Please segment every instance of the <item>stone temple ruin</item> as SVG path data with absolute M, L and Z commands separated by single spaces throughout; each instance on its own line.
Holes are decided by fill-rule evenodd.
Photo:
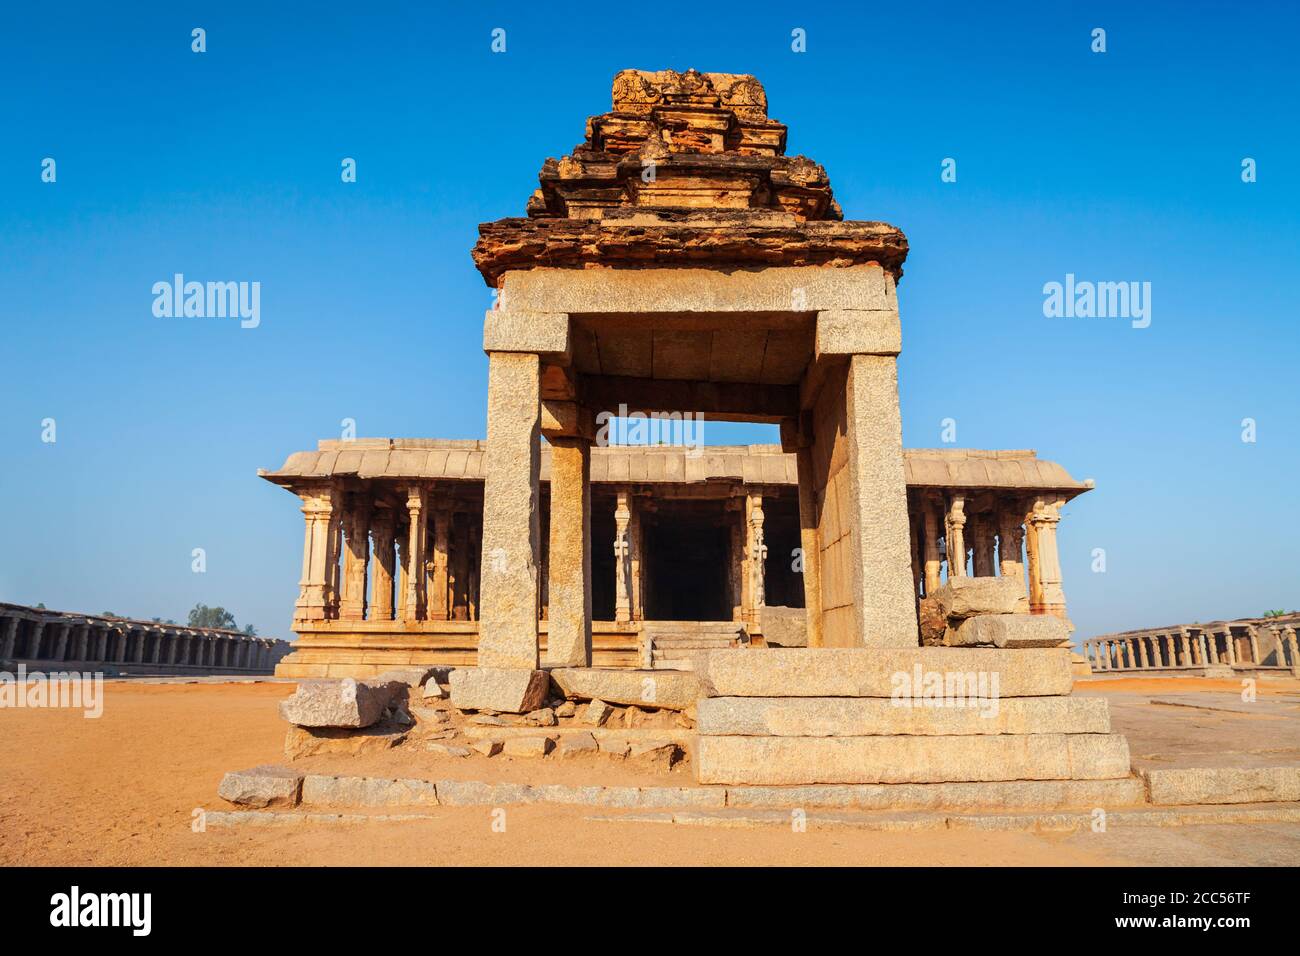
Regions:
M 695 730 L 693 766 L 701 784 L 756 785 L 1130 780 L 1127 742 L 1111 734 L 1105 700 L 1071 698 L 1072 668 L 1055 532 L 1062 504 L 1091 487 L 1028 451 L 903 450 L 896 364 L 902 341 L 896 290 L 908 246 L 902 231 L 883 222 L 845 221 L 821 165 L 785 153 L 786 127 L 768 117 L 764 89 L 752 75 L 623 71 L 613 81 L 613 110 L 588 120 L 585 139 L 569 156 L 545 162 L 525 216 L 481 225 L 473 260 L 499 299 L 483 325 L 489 373 L 486 442 L 375 440 L 323 444 L 262 475 L 300 496 L 306 523 L 295 651 L 276 670 L 287 677 L 367 677 L 392 667 L 437 665 L 459 711 L 524 714 L 555 694 L 685 710 Z M 614 411 L 780 424 L 781 448 L 599 448 L 601 416 Z M 312 707 L 300 700 L 289 708 L 310 727 Z

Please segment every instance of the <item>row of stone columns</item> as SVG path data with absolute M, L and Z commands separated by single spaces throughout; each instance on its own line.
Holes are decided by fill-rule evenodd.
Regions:
M 1026 559 L 1028 564 L 1027 600 L 1030 613 L 1066 614 L 1056 533 L 1062 501 L 1049 498 L 994 500 L 975 512 L 970 511 L 971 499 L 966 493 L 925 493 L 914 497 L 912 517 L 913 571 L 918 594 L 931 595 L 947 579 L 967 576 L 968 572 L 977 577 L 1003 576 L 1025 581 Z
M 1258 630 L 1254 624 L 1222 624 L 1205 627 L 1188 626 L 1166 631 L 1111 637 L 1094 638 L 1084 643 L 1084 651 L 1095 671 L 1164 668 L 1247 665 L 1260 666 L 1271 654 L 1261 654 Z M 1272 627 L 1274 666 L 1300 667 L 1300 654 L 1297 647 L 1296 626 Z
M 204 667 L 216 669 L 269 670 L 273 667 L 275 641 L 241 635 L 226 635 L 212 632 L 104 619 L 64 619 L 60 616 L 43 617 L 40 609 L 0 609 L 0 660 L 25 660 L 58 663 L 114 663 Z
M 480 528 L 477 510 L 468 502 L 441 497 L 436 489 L 418 482 L 399 487 L 397 495 L 365 489 L 348 490 L 339 482 L 296 489 L 302 499 L 305 524 L 303 567 L 294 622 L 472 620 L 478 617 L 480 561 Z

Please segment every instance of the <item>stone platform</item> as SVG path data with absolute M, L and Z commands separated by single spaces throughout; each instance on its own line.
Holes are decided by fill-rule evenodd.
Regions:
M 702 784 L 789 786 L 824 784 L 938 784 L 967 782 L 1120 780 L 1131 777 L 1126 738 L 1111 734 L 1106 701 L 1072 697 L 1071 652 L 1065 648 L 811 648 L 712 652 L 698 673 L 706 699 L 700 702 L 695 772 Z

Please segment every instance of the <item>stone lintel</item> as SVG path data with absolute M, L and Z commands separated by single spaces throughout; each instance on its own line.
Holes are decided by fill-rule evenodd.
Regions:
M 547 439 L 567 437 L 594 440 L 596 431 L 594 417 L 590 409 L 574 401 L 553 400 L 543 399 L 541 403 L 541 432 Z
M 821 311 L 817 314 L 814 357 L 819 360 L 825 357 L 838 357 L 856 354 L 897 355 L 901 352 L 901 328 L 897 308 L 883 310 L 841 309 Z
M 895 308 L 892 277 L 876 263 L 844 267 L 798 266 L 722 270 L 692 267 L 624 269 L 588 269 L 540 268 L 513 270 L 503 275 L 500 303 L 506 314 L 521 312 L 604 314 L 629 313 L 712 313 L 783 312 L 808 313 L 845 308 L 884 310 Z
M 483 347 L 485 352 L 520 352 L 546 355 L 552 363 L 558 356 L 566 361 L 570 351 L 569 318 L 566 313 L 554 312 L 488 310 L 485 315 Z

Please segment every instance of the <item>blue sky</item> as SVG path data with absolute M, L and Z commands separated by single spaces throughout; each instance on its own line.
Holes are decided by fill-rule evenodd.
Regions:
M 0 315 L 2 319 L 0 599 L 63 609 L 182 619 L 195 602 L 223 605 L 264 633 L 287 636 L 303 540 L 296 498 L 254 476 L 355 418 L 360 436 L 482 437 L 486 378 L 480 327 L 490 296 L 468 257 L 479 222 L 522 213 L 541 163 L 581 141 L 585 117 L 608 110 L 610 79 L 621 68 L 752 72 L 767 86 L 771 116 L 790 125 L 789 150 L 823 163 L 848 218 L 887 220 L 906 231 L 912 248 L 899 294 L 905 338 L 900 373 L 905 444 L 939 446 L 942 419 L 955 418 L 959 446 L 1036 449 L 1098 487 L 1067 507 L 1060 533 L 1065 588 L 1078 637 L 1129 627 L 1247 615 L 1300 606 L 1292 531 L 1299 448 L 1296 411 L 1298 214 L 1294 5 L 1224 3 L 933 5 L 698 5 L 686 19 L 634 4 L 592 15 L 519 4 L 171 4 L 10 6 L 1 14 Z M 192 278 L 261 282 L 261 326 L 242 331 L 233 320 L 155 318 L 150 287 L 179 271 Z M 1152 283 L 1152 322 L 1044 318 L 1042 286 L 1065 277 Z M 715 426 L 709 440 L 771 440 L 763 428 Z M 358 182 L 340 183 L 341 158 L 357 159 Z M 192 548 L 207 549 L 207 573 L 191 573 Z M 1242 158 L 1258 161 L 1258 182 L 1241 182 Z M 192 28 L 207 30 L 207 53 L 191 52 Z M 1092 28 L 1107 30 L 1105 54 L 1090 52 Z M 957 160 L 957 183 L 940 182 L 941 161 Z M 807 53 L 791 52 L 792 29 L 807 31 Z M 41 182 L 43 158 L 56 159 L 57 182 Z M 495 27 L 506 29 L 506 53 L 490 52 Z M 1106 549 L 1106 573 L 1091 571 L 1093 548 Z M 57 442 L 41 441 L 44 418 L 56 419 Z M 1257 421 L 1257 442 L 1240 440 L 1246 417 Z

